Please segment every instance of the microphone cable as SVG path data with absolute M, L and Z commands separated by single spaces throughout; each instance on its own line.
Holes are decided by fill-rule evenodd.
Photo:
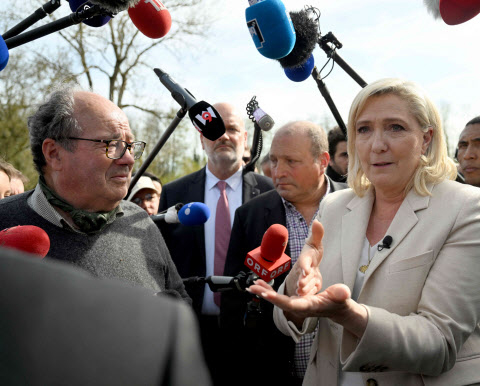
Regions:
M 261 128 L 258 125 L 254 116 L 254 112 L 259 108 L 259 104 L 256 100 L 256 96 L 253 96 L 251 100 L 247 103 L 246 110 L 249 118 L 254 124 L 254 135 L 252 143 L 251 152 L 251 159 L 247 165 L 246 163 L 244 170 L 247 172 L 254 171 L 255 165 L 261 154 L 263 146 L 263 137 Z

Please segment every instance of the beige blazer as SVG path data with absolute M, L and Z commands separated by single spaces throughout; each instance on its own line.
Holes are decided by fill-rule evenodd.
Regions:
M 301 333 L 312 331 L 318 320 L 319 330 L 313 345 L 304 385 L 337 385 L 339 370 L 361 372 L 364 381 L 375 380 L 378 385 L 468 385 L 480 382 L 480 189 L 450 181 L 446 181 L 429 188 L 433 196 L 422 197 L 411 191 L 404 200 L 386 234 L 393 238 L 391 248 L 376 252 L 366 273 L 358 302 L 367 306 L 369 320 L 364 335 L 358 339 L 328 318 L 308 318 L 300 332 L 286 320 L 281 310 L 275 307 L 274 318 L 278 328 L 296 340 Z M 325 227 L 324 256 L 320 267 L 324 281 L 324 288 L 336 283 L 344 283 L 353 289 L 361 252 L 373 203 L 372 189 L 361 199 L 349 189 L 326 196 L 321 205 L 318 217 Z

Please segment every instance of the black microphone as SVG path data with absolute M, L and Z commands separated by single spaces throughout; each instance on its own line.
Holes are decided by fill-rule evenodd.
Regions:
M 108 16 L 113 17 L 115 13 L 125 10 L 137 4 L 139 0 L 120 1 L 102 0 L 92 0 L 92 7 L 78 9 L 76 12 L 47 24 L 23 33 L 5 40 L 8 50 L 40 38 L 74 25 L 78 24 L 88 19 L 99 16 Z
M 155 68 L 154 71 L 159 78 L 162 84 L 170 91 L 172 96 L 179 105 L 184 109 L 188 110 L 190 119 L 197 130 L 206 138 L 212 141 L 214 141 L 221 137 L 225 132 L 225 125 L 220 115 L 216 109 L 208 103 L 204 101 L 197 102 L 193 96 L 189 91 L 178 84 L 166 73 L 159 68 Z
M 183 283 L 186 287 L 199 287 L 207 284 L 212 292 L 217 292 L 236 291 L 243 292 L 257 280 L 258 276 L 251 271 L 247 273 L 241 271 L 235 276 L 216 276 L 200 277 L 196 276 L 182 279 Z M 273 281 L 269 283 L 273 284 Z
M 52 13 L 61 6 L 60 0 L 49 0 L 29 16 L 4 33 L 2 36 L 4 40 L 15 36 L 22 32 L 34 24 L 48 15 Z
M 385 248 L 389 250 L 393 241 L 393 239 L 391 236 L 387 235 L 387 237 L 386 235 L 382 241 L 382 244 L 380 244 L 377 246 L 377 250 L 379 251 L 381 251 Z
M 303 10 L 298 12 L 290 12 L 291 19 L 296 33 L 296 39 L 294 47 L 288 55 L 282 58 L 278 59 L 279 62 L 283 68 L 295 68 L 301 66 L 309 60 L 320 36 L 318 25 L 318 21 L 311 17 L 311 10 Z

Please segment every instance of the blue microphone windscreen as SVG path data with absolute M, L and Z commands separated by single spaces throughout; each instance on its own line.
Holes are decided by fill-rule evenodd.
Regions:
M 290 16 L 281 0 L 264 0 L 251 6 L 246 9 L 246 20 L 249 31 L 258 51 L 264 56 L 271 59 L 279 59 L 288 55 L 292 50 L 295 44 L 296 34 Z
M 82 22 L 85 24 L 92 27 L 100 27 L 104 25 L 110 21 L 111 17 L 107 16 L 103 16 L 99 15 L 85 20 Z M 72 11 L 72 12 L 76 12 L 81 5 L 83 10 L 86 7 L 91 7 L 92 5 L 91 3 L 86 1 L 87 0 L 69 0 L 69 5 Z
M 311 74 L 313 70 L 314 66 L 314 58 L 312 54 L 305 63 L 300 66 L 289 68 L 284 68 L 284 72 L 289 79 L 295 82 L 301 82 L 307 79 Z
M 206 204 L 198 202 L 193 202 L 183 206 L 178 213 L 178 218 L 181 224 L 186 225 L 201 225 L 205 223 L 209 219 L 210 215 L 210 210 Z
M 0 35 L 0 71 L 2 71 L 6 66 L 8 62 L 9 58 L 9 51 L 3 38 Z

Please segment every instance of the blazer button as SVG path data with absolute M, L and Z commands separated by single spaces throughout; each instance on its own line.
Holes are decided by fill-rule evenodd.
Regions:
M 371 378 L 366 381 L 366 386 L 378 386 L 378 382 L 374 379 Z

